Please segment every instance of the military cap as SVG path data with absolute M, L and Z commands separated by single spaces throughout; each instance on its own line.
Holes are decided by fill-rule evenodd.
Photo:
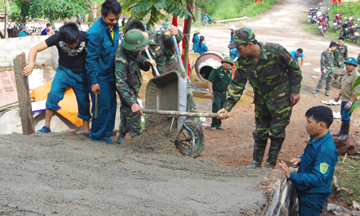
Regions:
M 126 32 L 126 33 L 123 40 L 122 39 L 121 44 L 126 50 L 133 51 L 138 51 L 144 48 L 148 43 L 148 38 L 143 35 L 139 30 L 133 29 Z
M 165 22 L 164 22 L 161 24 L 163 28 L 168 28 L 168 24 Z
M 25 25 L 21 24 L 23 25 L 20 25 L 20 31 L 22 29 L 26 29 Z
M 228 45 L 228 48 L 234 48 L 241 44 L 245 44 L 249 42 L 255 41 L 255 35 L 251 29 L 247 28 L 242 28 L 235 30 L 234 39 L 234 41 Z
M 226 62 L 231 64 L 232 66 L 233 64 L 233 59 L 232 58 L 227 56 L 227 57 L 224 58 L 221 62 L 221 63 Z
M 349 59 L 348 57 L 344 63 L 347 64 L 351 64 L 355 66 L 358 66 L 356 59 L 353 57 L 349 57 Z

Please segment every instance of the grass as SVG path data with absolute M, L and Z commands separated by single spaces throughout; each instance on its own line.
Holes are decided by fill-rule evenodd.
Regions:
M 344 187 L 350 189 L 354 191 L 353 195 L 349 196 L 343 193 L 340 193 L 339 198 L 340 200 L 344 201 L 348 204 L 350 204 L 352 200 L 354 200 L 359 203 L 360 203 L 360 170 L 359 165 L 360 167 L 360 161 L 355 159 L 347 158 L 344 163 L 340 161 L 337 163 L 337 167 L 335 171 L 335 176 L 337 176 L 339 185 L 340 187 Z
M 258 14 L 271 9 L 271 5 L 278 0 L 263 0 L 262 4 L 259 0 L 258 3 L 254 3 L 254 0 L 247 0 L 237 1 L 229 0 L 217 1 L 209 0 L 205 0 L 202 2 L 197 2 L 198 6 L 202 8 L 202 11 L 207 10 L 212 18 L 218 20 L 236 18 L 244 16 L 254 17 Z

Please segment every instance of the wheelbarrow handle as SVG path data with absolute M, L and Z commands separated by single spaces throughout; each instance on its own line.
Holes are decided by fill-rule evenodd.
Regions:
M 142 111 L 143 113 L 152 114 L 166 115 L 179 116 L 196 117 L 204 117 L 215 118 L 217 117 L 217 113 L 203 113 L 185 112 L 177 111 L 159 110 L 155 110 L 143 109 Z M 219 115 L 222 116 L 226 118 L 229 118 L 229 113 L 223 113 Z
M 145 51 L 150 61 L 152 62 L 153 60 L 148 50 L 149 49 L 145 49 Z M 157 76 L 161 76 L 160 75 L 158 71 L 156 66 L 152 66 L 155 72 L 156 77 Z

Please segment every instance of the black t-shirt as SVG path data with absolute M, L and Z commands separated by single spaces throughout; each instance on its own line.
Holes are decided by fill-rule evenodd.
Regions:
M 71 48 L 67 46 L 61 37 L 59 33 L 57 33 L 51 36 L 45 40 L 46 43 L 48 47 L 50 47 L 56 45 L 59 55 L 59 65 L 65 66 L 69 69 L 74 73 L 79 74 L 85 72 L 84 65 L 85 67 L 85 58 L 86 54 L 85 43 L 86 32 L 80 31 L 79 41 L 78 45 L 74 48 Z

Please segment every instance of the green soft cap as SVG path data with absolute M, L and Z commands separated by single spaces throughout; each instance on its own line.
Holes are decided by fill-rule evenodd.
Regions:
M 247 28 L 241 28 L 236 30 L 235 29 L 234 40 L 234 41 L 228 45 L 228 48 L 234 48 L 241 44 L 245 44 L 249 42 L 255 41 L 255 35 L 253 31 L 251 29 Z
M 168 23 L 164 22 L 161 24 L 163 28 L 168 28 Z
M 233 59 L 232 58 L 227 56 L 228 57 L 226 57 L 221 61 L 222 63 L 224 62 L 231 63 L 229 64 L 233 65 Z
M 131 30 L 130 30 L 125 34 L 124 38 L 121 42 L 121 44 L 126 50 L 133 51 L 138 51 L 143 49 L 148 43 L 148 38 L 143 35 L 139 30 L 133 29 Z

